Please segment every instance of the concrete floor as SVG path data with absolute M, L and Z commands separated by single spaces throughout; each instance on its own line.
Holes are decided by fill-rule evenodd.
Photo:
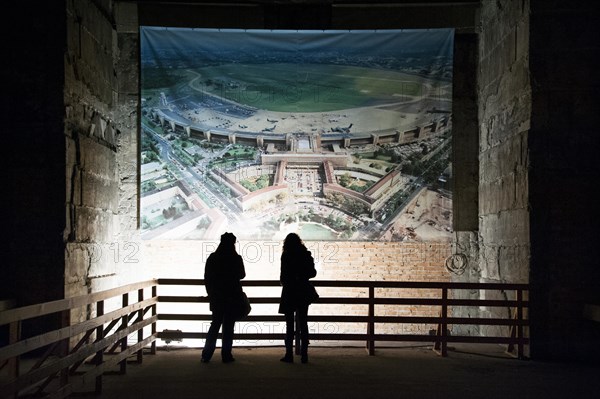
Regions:
M 504 356 L 500 347 L 491 346 L 484 350 L 479 346 L 455 347 L 446 359 L 439 357 L 427 347 L 413 347 L 377 349 L 376 356 L 368 357 L 364 348 L 309 348 L 309 364 L 300 364 L 298 357 L 293 365 L 280 363 L 283 348 L 234 348 L 235 363 L 222 364 L 218 348 L 210 364 L 200 363 L 200 349 L 182 348 L 158 351 L 157 356 L 146 355 L 142 365 L 129 363 L 127 375 L 105 375 L 103 393 L 96 397 L 109 399 L 128 398 L 236 398 L 285 399 L 306 398 L 324 399 L 331 398 L 412 398 L 511 399 L 532 398 L 600 398 L 600 368 L 580 365 L 521 361 Z

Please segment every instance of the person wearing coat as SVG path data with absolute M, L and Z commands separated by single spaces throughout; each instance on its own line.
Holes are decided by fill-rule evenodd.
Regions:
M 285 347 L 286 351 L 284 357 L 279 360 L 291 364 L 293 360 L 294 321 L 297 316 L 297 324 L 296 328 L 300 331 L 301 345 L 301 363 L 308 363 L 307 353 L 309 338 L 307 318 L 308 308 L 311 302 L 315 300 L 317 295 L 309 280 L 317 275 L 312 254 L 305 246 L 299 236 L 293 232 L 286 236 L 283 245 L 283 250 L 281 258 L 281 267 L 280 280 L 282 287 L 282 292 L 280 301 L 279 312 L 285 315 L 286 324 Z
M 242 291 L 241 281 L 246 275 L 242 257 L 237 252 L 235 248 L 236 237 L 231 233 L 223 233 L 218 248 L 207 258 L 204 277 L 212 315 L 212 319 L 203 350 L 201 359 L 203 363 L 209 362 L 215 350 L 219 330 L 223 325 L 223 333 L 221 353 L 222 361 L 226 363 L 233 362 L 232 347 L 235 321 L 238 310 L 238 300 Z

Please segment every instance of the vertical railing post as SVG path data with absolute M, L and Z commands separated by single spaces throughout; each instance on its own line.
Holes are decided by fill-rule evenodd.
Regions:
M 375 287 L 371 284 L 369 287 L 368 315 L 367 334 L 367 341 L 366 345 L 368 354 L 372 357 L 375 353 L 374 327 L 374 309 L 375 305 L 374 301 L 375 293 Z
M 157 354 L 156 353 L 156 340 L 153 340 L 151 345 L 151 349 L 150 353 L 153 355 Z M 151 323 L 151 333 L 154 337 L 157 331 L 156 322 Z M 153 284 L 152 289 L 152 298 L 156 298 L 157 296 L 157 286 Z M 153 304 L 151 312 L 152 316 L 156 316 L 157 314 L 157 304 Z
M 137 361 L 140 365 L 143 361 L 143 348 L 139 348 L 141 349 L 137 352 Z M 143 328 L 140 328 L 137 332 L 137 342 L 139 343 L 143 341 Z M 142 302 L 144 299 L 144 289 L 142 288 L 138 290 L 138 302 Z M 138 318 L 140 322 L 143 320 L 144 316 L 144 311 L 142 307 L 138 312 Z
M 122 294 L 122 308 L 128 307 L 129 303 L 129 293 Z M 121 329 L 125 330 L 128 326 L 128 314 L 126 313 L 122 316 Z M 120 362 L 120 373 L 125 375 L 127 366 L 127 357 Z M 121 352 L 125 352 L 127 349 L 127 340 L 128 338 L 126 334 L 121 340 Z
M 66 328 L 70 326 L 71 318 L 71 309 L 63 310 L 60 315 L 61 319 L 61 327 Z M 69 354 L 70 338 L 69 336 L 61 341 L 59 348 L 59 352 L 61 357 L 65 357 Z M 64 387 L 68 384 L 69 372 L 69 365 L 60 371 L 59 378 L 59 385 L 62 389 Z
M 14 321 L 9 324 L 9 332 L 8 343 L 13 344 L 17 343 L 20 339 L 21 331 L 21 321 Z M 20 373 L 20 359 L 19 355 L 18 355 L 9 359 L 7 364 L 9 373 L 9 377 L 15 380 L 19 377 Z M 12 398 L 18 398 L 18 392 L 15 392 Z
M 441 357 L 447 357 L 447 332 L 448 326 L 447 322 L 448 312 L 448 288 L 442 288 L 442 300 L 441 319 L 442 317 L 441 324 Z
M 295 345 L 295 354 L 300 356 L 301 352 L 301 346 L 300 327 L 299 320 L 297 312 L 296 313 L 294 322 L 294 326 L 295 336 L 294 335 L 295 342 L 294 347 Z
M 95 390 L 96 394 L 102 394 L 102 383 L 103 373 L 100 373 L 95 379 Z M 100 324 L 96 329 L 96 343 L 104 339 L 104 325 Z M 96 307 L 97 318 L 104 315 L 104 301 L 102 300 L 97 302 Z M 102 364 L 103 362 L 104 348 L 102 348 L 96 353 L 95 360 L 95 364 L 98 366 Z
M 517 324 L 518 322 L 517 329 L 517 353 L 518 359 L 524 359 L 523 328 L 523 293 L 521 289 L 517 289 Z

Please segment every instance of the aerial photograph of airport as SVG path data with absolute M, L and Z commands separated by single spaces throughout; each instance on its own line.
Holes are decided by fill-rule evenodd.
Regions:
M 452 231 L 451 152 L 452 69 L 453 29 L 384 31 L 262 31 L 141 27 L 141 226 L 143 239 L 205 240 L 218 238 L 224 231 L 232 231 L 239 239 L 281 240 L 290 232 L 296 232 L 305 240 L 411 241 L 450 241 Z

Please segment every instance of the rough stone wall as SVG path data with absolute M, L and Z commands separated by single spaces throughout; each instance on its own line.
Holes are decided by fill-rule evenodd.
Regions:
M 479 57 L 478 84 L 480 136 L 479 151 L 479 266 L 481 270 L 480 282 L 501 282 L 526 283 L 529 279 L 529 258 L 530 252 L 529 235 L 528 184 L 528 150 L 527 143 L 531 110 L 531 97 L 529 75 L 529 1 L 525 0 L 482 1 L 481 12 L 481 30 L 479 42 Z M 491 315 L 508 316 L 509 309 L 489 308 L 480 310 L 484 316 Z M 514 298 L 514 292 L 498 293 L 498 299 Z M 496 328 L 488 328 L 483 334 L 497 334 Z M 480 298 L 489 298 L 489 292 L 480 292 Z
M 478 183 L 479 171 L 478 152 L 479 134 L 477 100 L 477 79 L 478 39 L 476 33 L 462 33 L 457 30 L 455 34 L 454 47 L 452 117 L 453 185 L 453 231 L 458 232 L 465 232 L 478 231 Z
M 186 276 L 198 278 L 195 251 L 208 243 L 187 242 L 183 244 L 163 243 L 160 252 L 153 251 L 155 243 L 141 244 L 138 228 L 138 78 L 138 49 L 139 41 L 137 7 L 132 3 L 107 2 L 73 1 L 67 3 L 68 44 L 65 59 L 65 105 L 66 110 L 65 129 L 67 156 L 67 209 L 65 287 L 66 296 L 80 295 L 151 277 Z M 449 250 L 449 244 L 425 244 L 409 250 L 410 245 L 375 243 L 321 243 L 321 251 L 341 251 L 322 255 L 326 258 L 324 274 L 333 279 L 389 279 L 446 280 L 442 262 Z M 261 247 L 261 260 L 253 260 L 251 251 L 246 255 L 256 278 L 278 279 L 278 266 L 272 270 L 267 267 L 263 257 L 265 248 Z M 73 311 L 73 320 L 81 320 L 94 314 L 94 308 Z M 408 258 L 417 256 L 419 260 L 406 263 Z M 248 251 L 254 250 L 253 244 L 248 244 Z M 342 262 L 333 255 L 345 257 Z M 278 252 L 279 243 L 272 243 Z M 176 257 L 174 262 L 164 256 Z
M 452 282 L 479 282 L 481 271 L 479 265 L 478 234 L 479 212 L 478 201 L 479 165 L 478 157 L 479 149 L 479 134 L 477 96 L 477 72 L 478 50 L 478 35 L 474 32 L 463 32 L 457 31 L 455 35 L 453 77 L 453 140 L 452 144 L 453 156 L 453 243 L 452 254 L 464 256 L 465 264 L 456 266 L 452 274 Z M 479 313 L 478 308 L 468 307 L 454 308 L 454 315 L 458 317 L 476 317 Z M 479 299 L 478 290 L 456 290 L 453 294 L 455 298 L 466 299 Z M 458 325 L 453 328 L 458 333 L 477 336 L 480 332 L 478 326 Z
M 319 279 L 358 279 L 448 281 L 449 276 L 444 267 L 444 259 L 449 255 L 450 247 L 448 243 L 415 244 L 397 243 L 320 243 L 309 243 L 320 263 Z M 118 98 L 117 109 L 120 132 L 117 143 L 117 163 L 119 171 L 120 198 L 119 203 L 120 229 L 119 244 L 128 246 L 128 254 L 132 254 L 140 243 L 136 234 L 138 210 L 138 184 L 137 112 L 138 80 L 137 69 L 138 22 L 134 5 L 118 3 L 116 10 L 118 52 L 117 72 L 121 76 L 118 80 Z M 216 243 L 201 241 L 152 241 L 142 243 L 133 260 L 139 260 L 143 265 L 122 264 L 118 272 L 122 279 L 133 271 L 136 280 L 153 277 L 177 277 L 198 278 L 203 276 L 204 260 L 216 247 Z M 240 251 L 245 258 L 249 279 L 264 279 L 277 280 L 279 276 L 280 243 L 270 242 L 241 242 Z M 414 314 L 418 312 L 437 315 L 438 310 L 409 307 L 398 309 L 379 307 L 380 314 Z M 365 310 L 348 306 L 340 311 L 350 313 Z M 471 219 L 477 223 L 477 207 L 472 207 Z M 424 296 L 436 296 L 439 292 L 424 292 Z M 353 295 L 361 295 L 360 290 L 354 290 Z M 220 24 L 225 23 L 222 19 L 214 17 Z M 331 311 L 322 307 L 321 312 Z M 381 292 L 382 296 L 391 292 Z M 431 326 L 421 326 L 422 330 Z M 167 305 L 161 304 L 164 310 Z
M 600 166 L 598 160 L 600 116 L 597 95 L 600 84 L 598 55 L 600 48 L 598 29 L 599 12 L 595 1 L 553 2 L 541 0 L 531 0 L 531 22 L 530 65 L 532 76 L 532 119 L 529 137 L 530 167 L 529 187 L 531 207 L 531 241 L 532 245 L 531 266 L 531 319 L 532 357 L 543 359 L 585 359 L 596 363 L 600 352 L 597 342 L 600 338 L 600 325 L 582 317 L 584 303 L 600 304 L 600 270 L 597 253 L 598 210 L 597 185 Z
M 580 319 L 582 304 L 600 302 L 599 275 L 593 244 L 598 210 L 593 192 L 598 173 L 597 157 L 599 116 L 594 96 L 598 83 L 597 65 L 598 39 L 595 1 L 563 2 L 540 0 L 482 0 L 477 56 L 468 55 L 457 76 L 477 58 L 475 100 L 469 87 L 455 87 L 455 130 L 471 131 L 473 123 L 479 124 L 479 163 L 463 170 L 461 200 L 456 196 L 454 252 L 469 255 L 469 273 L 451 278 L 455 281 L 532 282 L 532 354 L 538 358 L 597 357 L 598 328 Z M 196 273 L 203 243 L 141 243 L 137 235 L 137 119 L 138 49 L 136 4 L 111 0 L 60 0 L 35 4 L 13 2 L 10 16 L 2 26 L 4 36 L 1 69 L 6 93 L 1 104 L 9 168 L 2 169 L 8 218 L 2 242 L 8 242 L 7 273 L 0 283 L 1 295 L 16 298 L 19 306 L 95 291 L 152 276 L 169 276 L 185 267 Z M 340 261 L 320 270 L 320 275 L 341 278 L 364 278 L 367 271 L 378 278 L 402 279 L 413 276 L 447 279 L 441 262 L 428 265 L 407 261 L 407 244 L 385 244 L 343 243 Z M 398 28 L 399 15 L 390 12 L 387 18 L 365 18 L 366 7 L 355 15 L 335 16 L 335 27 Z M 263 27 L 264 20 L 259 14 L 241 16 L 247 22 L 229 19 L 229 9 L 219 9 L 220 15 L 205 14 L 207 25 Z M 275 270 L 251 266 L 257 278 L 277 278 Z M 403 13 L 402 24 L 437 24 L 427 18 L 412 18 Z M 478 226 L 472 223 L 473 192 L 478 191 Z M 455 148 L 455 158 L 464 161 L 470 158 L 465 147 Z M 465 50 L 474 44 L 457 38 L 456 44 Z M 149 11 L 155 20 L 165 17 L 160 10 Z M 469 185 L 477 171 L 479 184 Z M 85 308 L 74 319 L 88 317 Z M 420 248 L 424 257 L 431 254 L 426 248 Z M 467 296 L 479 297 L 484 295 L 475 291 Z M 478 103 L 477 116 L 470 107 Z M 143 255 L 146 251 L 148 262 L 145 269 Z M 175 24 L 182 18 L 170 16 Z
M 115 239 L 120 251 L 117 259 L 119 284 L 142 280 L 144 276 L 144 257 L 139 230 L 139 180 L 140 172 L 138 132 L 139 126 L 139 32 L 137 5 L 133 3 L 117 2 L 115 8 L 117 43 L 117 51 L 115 59 L 115 66 L 117 77 L 117 100 L 115 108 L 115 117 L 120 133 L 117 137 L 117 165 L 119 184 L 119 197 L 118 208 L 119 226 L 118 233 Z
M 131 270 L 140 264 L 139 246 L 135 241 L 137 212 L 137 39 L 130 40 L 131 31 L 137 32 L 137 19 L 129 20 L 130 16 L 136 17 L 136 12 L 122 12 L 126 5 L 107 0 L 102 2 L 92 1 L 68 1 L 66 9 L 67 19 L 67 45 L 65 55 L 65 86 L 64 90 L 65 112 L 64 132 L 66 149 L 66 228 L 64 233 L 65 245 L 65 298 L 106 289 L 123 284 L 127 280 Z M 94 308 L 72 310 L 72 321 L 83 320 L 93 314 Z
M 66 174 L 67 178 L 66 191 L 67 204 L 66 209 L 67 222 L 65 232 L 65 297 L 77 296 L 98 290 L 97 281 L 115 274 L 114 264 L 103 258 L 103 247 L 112 241 L 117 229 L 118 183 L 116 168 L 116 137 L 118 133 L 115 127 L 113 113 L 116 83 L 113 65 L 114 37 L 111 2 L 67 1 L 67 46 L 65 56 L 65 116 Z M 87 309 L 73 309 L 72 322 L 85 320 Z

